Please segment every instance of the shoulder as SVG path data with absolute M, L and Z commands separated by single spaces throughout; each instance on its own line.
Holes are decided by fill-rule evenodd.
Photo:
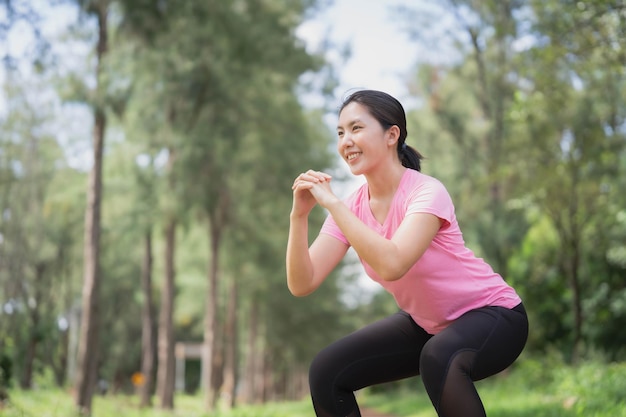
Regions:
M 435 178 L 416 171 L 410 174 L 409 182 L 404 190 L 405 194 L 403 200 L 407 214 L 422 212 L 433 214 L 440 218 L 452 223 L 455 217 L 454 211 L 455 211 L 451 197 L 443 183 Z
M 413 197 L 417 194 L 432 193 L 448 195 L 448 192 L 444 184 L 436 178 L 414 170 L 409 169 L 405 177 L 406 181 L 403 181 L 402 186 L 403 189 L 406 194 Z

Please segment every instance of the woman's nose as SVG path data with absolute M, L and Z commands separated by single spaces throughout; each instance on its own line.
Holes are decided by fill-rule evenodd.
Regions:
M 344 133 L 341 139 L 340 140 L 340 146 L 343 147 L 348 147 L 352 145 L 353 143 L 351 135 L 348 133 Z

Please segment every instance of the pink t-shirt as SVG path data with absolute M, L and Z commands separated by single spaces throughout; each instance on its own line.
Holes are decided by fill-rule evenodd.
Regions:
M 371 213 L 367 183 L 363 185 L 344 201 L 357 217 L 380 235 L 391 239 L 405 217 L 414 213 L 430 213 L 445 221 L 424 254 L 403 277 L 395 281 L 383 281 L 365 261 L 361 260 L 367 274 L 393 295 L 399 307 L 411 315 L 417 324 L 431 334 L 438 333 L 467 311 L 486 306 L 497 306 L 512 308 L 521 303 L 520 296 L 482 259 L 477 257 L 466 246 L 456 218 L 453 202 L 443 184 L 434 178 L 408 168 L 401 180 L 384 223 L 380 224 Z M 330 214 L 319 232 L 333 236 L 346 244 L 350 244 Z

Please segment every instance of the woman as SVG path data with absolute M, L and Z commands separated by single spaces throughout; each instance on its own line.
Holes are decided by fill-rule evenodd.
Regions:
M 354 175 L 363 175 L 367 182 L 343 202 L 337 198 L 330 188 L 331 175 L 311 170 L 298 176 L 293 185 L 293 202 L 286 258 L 288 288 L 295 296 L 303 296 L 312 292 L 319 286 L 352 246 L 358 255 L 368 275 L 393 295 L 400 309 L 398 313 L 350 334 L 322 350 L 312 362 L 309 376 L 312 401 L 317 416 L 330 417 L 361 416 L 353 392 L 367 386 L 419 375 L 439 416 L 485 416 L 484 408 L 473 382 L 498 373 L 513 363 L 524 347 L 528 333 L 528 322 L 520 297 L 490 266 L 466 248 L 449 194 L 439 181 L 419 172 L 421 155 L 406 144 L 406 117 L 402 104 L 384 92 L 366 90 L 354 92 L 344 101 L 339 112 L 337 150 Z M 314 242 L 308 247 L 308 215 L 317 203 L 330 213 Z

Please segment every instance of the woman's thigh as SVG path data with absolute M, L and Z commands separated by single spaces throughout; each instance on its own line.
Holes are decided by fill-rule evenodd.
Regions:
M 427 366 L 425 362 L 430 361 L 436 363 L 445 368 L 454 357 L 461 353 L 472 353 L 471 370 L 469 375 L 473 381 L 479 380 L 500 372 L 513 363 L 522 351 L 525 345 L 528 334 L 528 321 L 524 309 L 521 305 L 512 310 L 500 307 L 486 307 L 471 311 L 463 315 L 444 330 L 429 341 L 423 352 L 422 366 Z
M 325 386 L 332 385 L 340 389 L 355 391 L 364 387 L 414 376 L 419 374 L 419 360 L 421 351 L 425 343 L 432 337 L 417 325 L 407 313 L 401 311 L 393 315 L 369 325 L 335 342 L 324 349 L 317 355 L 311 366 L 311 385 L 313 390 L 315 386 Z

